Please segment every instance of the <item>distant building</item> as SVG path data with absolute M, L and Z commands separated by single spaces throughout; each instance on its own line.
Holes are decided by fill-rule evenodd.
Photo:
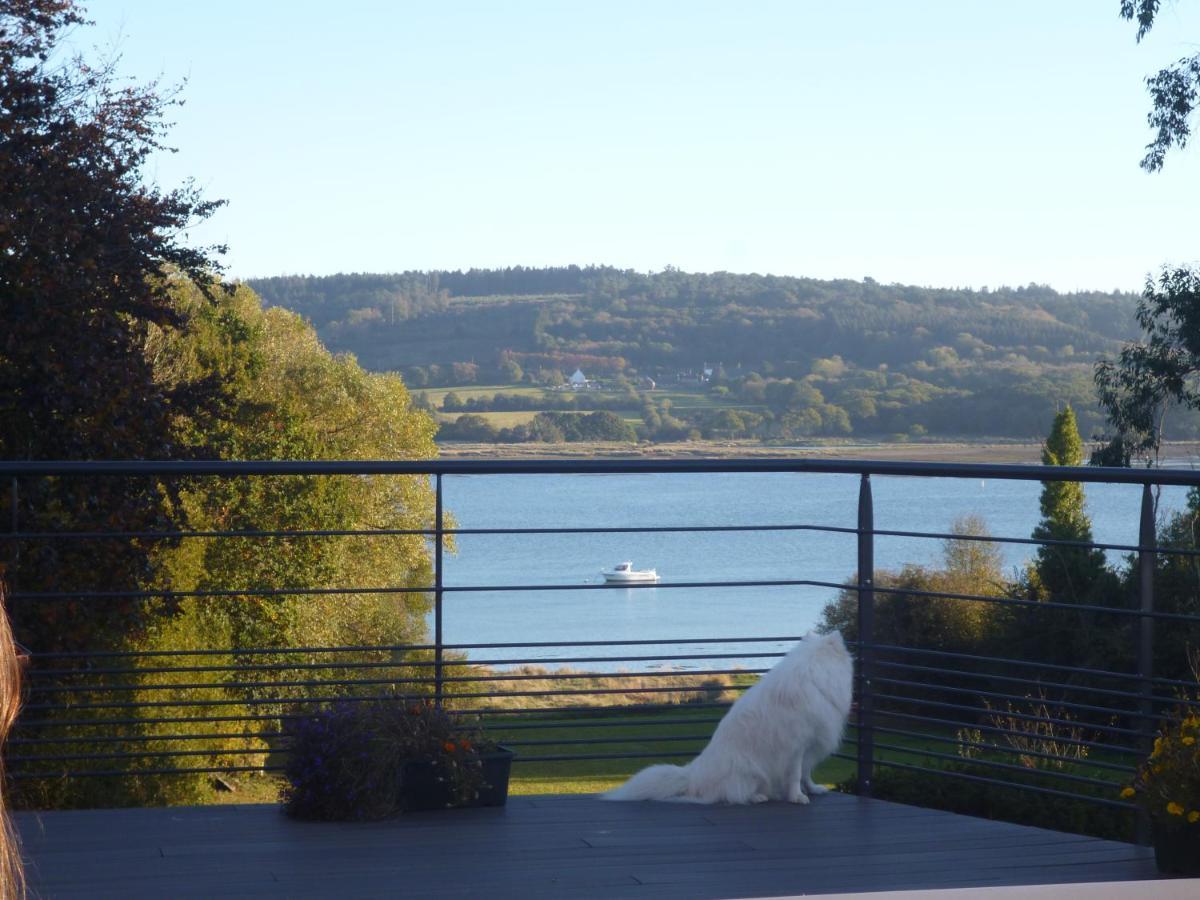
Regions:
M 569 377 L 569 383 L 572 389 L 585 389 L 590 382 L 582 372 L 582 370 L 577 368 L 577 370 Z

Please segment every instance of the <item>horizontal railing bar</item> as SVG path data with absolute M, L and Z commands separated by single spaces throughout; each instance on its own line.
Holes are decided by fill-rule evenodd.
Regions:
M 968 688 L 880 676 L 876 676 L 873 681 L 898 686 L 905 686 L 1008 701 L 1037 703 L 1067 709 L 1125 716 L 1134 714 L 1134 710 L 1100 706 L 1056 699 L 1052 701 L 1028 696 Z M 991 714 L 1006 715 L 1011 714 L 1012 710 L 989 710 Z M 1091 727 L 1083 723 L 1077 723 L 1077 727 Z
M 14 541 L 86 540 L 149 540 L 282 538 L 339 537 L 434 536 L 437 532 L 432 528 L 406 529 L 308 529 L 113 531 L 62 532 L 48 531 L 18 531 L 4 533 L 4 539 Z M 776 532 L 809 531 L 858 535 L 859 529 L 848 526 L 797 524 L 771 524 L 767 525 L 657 526 L 555 526 L 520 528 L 444 528 L 441 533 L 446 536 L 561 535 L 735 532 Z M 1032 538 L 886 529 L 874 529 L 870 533 L 877 536 L 943 540 L 1132 552 L 1150 551 L 1173 556 L 1200 556 L 1200 549 L 1161 545 L 1143 547 L 1136 544 Z
M 433 587 L 339 587 L 329 588 L 290 587 L 284 588 L 211 589 L 207 590 L 167 590 L 91 591 L 87 590 L 40 592 L 13 591 L 8 594 L 9 600 L 36 601 L 55 601 L 84 599 L 109 600 L 212 598 L 319 596 L 346 595 L 379 595 L 432 593 Z
M 1055 796 L 1067 799 L 1098 804 L 1131 811 L 1136 810 L 1136 806 L 1126 802 L 1032 785 L 957 772 L 948 771 L 944 769 L 923 767 L 884 759 L 876 759 L 874 764 L 950 778 L 954 778 Z
M 16 755 L 8 757 L 6 762 L 15 764 L 19 763 L 110 760 L 123 760 L 174 757 L 219 756 L 227 755 L 238 756 L 268 755 L 276 751 L 270 748 L 260 749 L 235 749 L 222 748 L 218 749 L 196 749 L 192 750 L 178 749 L 132 753 L 55 754 L 35 756 L 24 756 Z M 137 774 L 134 770 L 128 774 Z
M 68 539 L 106 540 L 127 539 L 252 538 L 414 536 L 433 537 L 437 532 L 433 527 L 408 529 L 308 529 L 286 530 L 219 530 L 107 531 L 66 532 L 47 531 L 33 532 L 18 531 L 2 533 L 3 539 L 22 541 Z M 764 525 L 707 525 L 701 526 L 679 525 L 651 526 L 560 526 L 497 528 L 444 528 L 441 532 L 445 536 L 528 535 L 554 535 L 726 532 L 812 531 L 857 534 L 857 528 L 846 526 L 803 524 L 768 524 Z
M 424 460 L 324 461 L 296 460 L 282 461 L 106 460 L 78 461 L 10 460 L 0 462 L 0 476 L 133 476 L 180 477 L 200 475 L 231 477 L 251 475 L 482 475 L 571 474 L 806 473 L 1044 481 L 1195 486 L 1200 484 L 1200 473 L 1187 469 L 1095 467 L 973 463 L 938 463 L 903 461 L 796 458 L 735 459 L 652 459 Z
M 522 754 L 514 758 L 513 763 L 550 762 L 630 759 L 689 759 L 698 756 L 700 751 L 679 750 L 674 752 L 639 752 L 583 755 L 575 754 L 533 755 Z
M 350 595 L 426 594 L 435 592 L 434 586 L 418 587 L 250 588 L 239 589 L 94 591 L 11 592 L 8 597 L 13 600 L 34 601 L 76 600 L 84 598 L 107 600 L 213 598 L 264 597 L 286 597 Z M 771 587 L 821 587 L 839 589 L 847 587 L 844 583 L 796 579 L 758 579 L 752 580 L 637 583 L 615 585 L 610 583 L 576 583 L 497 585 L 445 585 L 440 589 L 445 593 L 498 593 L 529 592 L 643 590 L 671 589 Z
M 439 678 L 406 677 L 377 679 L 325 679 L 282 681 L 226 682 L 200 682 L 155 684 L 135 683 L 130 684 L 32 685 L 31 692 L 39 694 L 125 692 L 179 690 L 236 690 L 301 687 L 342 686 L 369 686 L 395 684 L 438 684 Z M 598 679 L 673 678 L 744 674 L 761 675 L 769 669 L 713 669 L 683 672 L 669 671 L 625 672 L 591 672 L 467 675 L 463 676 L 443 676 L 441 683 L 470 683 Z M 733 686 L 713 685 L 708 688 L 715 689 Z
M 31 728 L 166 725 L 277 721 L 307 718 L 310 713 L 282 713 L 278 714 L 209 715 L 199 716 L 167 716 L 115 719 L 80 719 L 64 720 L 44 719 L 20 720 L 17 725 L 18 733 Z M 487 717 L 496 716 L 552 714 L 585 714 L 590 717 L 586 726 L 581 722 L 581 727 L 593 727 L 595 722 L 604 721 L 601 715 L 605 709 L 586 706 L 553 706 L 551 707 L 503 709 L 485 707 L 458 709 L 450 708 L 445 711 L 452 715 Z M 676 711 L 681 708 L 678 704 L 649 704 L 626 704 L 620 707 L 623 713 L 661 713 L 665 711 Z M 682 706 L 686 711 L 728 709 L 732 704 L 728 702 L 689 702 Z M 388 696 L 318 698 L 307 702 L 360 702 L 393 698 Z
M 1138 673 L 1123 673 L 1091 668 L 1079 667 L 1002 657 L 995 657 L 896 645 L 871 643 L 864 646 L 873 651 L 894 652 L 967 660 L 975 662 L 993 663 L 1005 666 L 1027 667 L 1078 674 L 1085 674 L 1100 677 L 1129 680 L 1142 680 Z
M 874 745 L 876 749 L 890 750 L 896 752 L 902 752 L 908 755 L 957 762 L 965 765 L 978 766 L 1009 772 L 1015 772 L 1024 774 L 1033 773 L 1044 777 L 1064 780 L 1087 785 L 1117 789 L 1120 785 L 1111 781 L 1046 769 L 1033 769 L 1024 766 L 979 758 L 965 759 L 958 755 L 929 750 L 916 750 L 898 745 L 883 743 L 877 741 Z
M 881 595 L 889 594 L 938 599 L 951 599 L 1044 610 L 1050 609 L 1077 612 L 1120 615 L 1131 618 L 1200 623 L 1200 615 L 1151 611 L 1121 607 L 1110 607 L 1049 601 L 1026 600 L 1017 598 L 949 592 L 932 591 L 887 585 L 876 582 L 869 588 L 875 592 L 877 604 Z M 837 586 L 843 590 L 857 592 L 866 588 L 850 583 L 845 583 Z
M 294 529 L 197 530 L 113 531 L 11 531 L 0 533 L 0 538 L 6 541 L 81 540 L 143 540 L 160 539 L 177 540 L 195 538 L 276 538 L 337 537 L 432 536 L 437 532 L 431 528 L 413 528 L 409 529 Z
M 11 738 L 6 742 L 7 746 L 46 744 L 63 744 L 82 743 L 89 744 L 112 743 L 140 743 L 158 741 L 229 740 L 263 740 L 283 737 L 285 733 L 278 730 L 253 734 L 235 733 L 163 734 L 133 734 L 114 736 L 84 736 L 29 738 Z
M 96 591 L 12 592 L 9 599 L 46 601 L 88 598 L 100 600 L 113 599 L 181 599 L 193 597 L 223 598 L 352 595 L 424 594 L 434 592 L 432 587 L 410 588 L 384 587 L 364 588 L 339 588 L 234 589 L 198 591 Z M 853 583 L 824 581 L 812 579 L 762 579 L 757 580 L 673 582 L 618 585 L 605 583 L 460 586 L 446 585 L 441 589 L 444 594 L 534 592 L 636 590 L 772 587 L 818 587 L 856 592 L 864 588 Z M 1060 602 L 1025 600 L 1017 598 L 934 591 L 878 584 L 871 586 L 877 595 L 889 594 L 939 599 L 953 599 L 1006 606 L 1118 615 L 1132 618 L 1200 623 L 1200 615 Z
M 89 598 L 98 600 L 119 599 L 156 599 L 268 597 L 421 594 L 433 593 L 433 587 L 406 588 L 394 587 L 233 589 L 184 591 L 155 590 L 123 591 L 92 591 L 12 592 L 9 599 L 47 601 Z M 443 593 L 486 593 L 635 590 L 772 587 L 817 587 L 855 592 L 864 589 L 855 583 L 822 581 L 813 579 L 762 579 L 727 581 L 665 582 L 613 586 L 607 583 L 460 586 L 447 585 L 442 588 Z M 1200 615 L 1060 602 L 1027 600 L 1017 598 L 924 590 L 876 583 L 871 587 L 877 595 L 887 594 L 938 599 L 951 599 L 1033 609 L 1110 614 L 1131 618 L 1200 623 Z
M 79 703 L 64 707 L 57 704 L 26 704 L 25 709 L 42 711 L 67 708 L 75 710 L 102 709 L 123 709 L 247 705 L 290 704 L 332 702 L 343 700 L 365 701 L 387 699 L 423 700 L 429 697 L 425 694 L 379 695 L 365 697 L 342 697 L 332 698 L 308 697 L 286 698 L 243 698 L 200 700 L 149 700 L 132 703 Z M 457 699 L 496 699 L 500 698 L 607 695 L 639 693 L 660 694 L 690 692 L 732 691 L 745 689 L 750 686 L 677 685 L 661 687 L 639 687 L 497 692 L 464 692 L 451 695 Z
M 560 707 L 548 707 L 507 709 L 501 708 L 477 707 L 462 709 L 446 709 L 450 715 L 474 715 L 483 717 L 516 715 L 581 713 L 595 715 L 610 711 L 613 707 L 564 706 Z M 680 704 L 631 704 L 618 707 L 624 712 L 661 712 L 665 710 L 676 710 L 681 708 Z M 729 702 L 687 702 L 681 706 L 689 711 L 704 709 L 729 709 L 733 704 Z M 506 726 L 498 725 L 493 727 L 501 728 Z
M 688 719 L 658 718 L 632 719 L 611 719 L 597 717 L 594 722 L 583 722 L 577 719 L 559 722 L 509 723 L 486 726 L 486 730 L 493 730 L 503 732 L 522 730 L 539 730 L 568 728 L 576 730 L 583 729 L 615 727 L 653 727 L 676 726 L 699 724 L 714 724 L 722 720 L 718 718 Z
M 246 722 L 271 722 L 287 719 L 304 718 L 299 714 L 246 714 L 240 715 L 181 717 L 158 716 L 156 717 L 113 719 L 79 719 L 65 720 L 47 719 L 19 720 L 13 731 L 21 734 L 26 730 L 34 728 L 45 728 L 68 727 L 72 728 L 159 725 L 208 724 Z
M 1020 685 L 1026 685 L 1073 692 L 1084 692 L 1142 701 L 1146 699 L 1145 695 L 1140 693 L 1095 687 L 1082 684 L 1067 684 L 1059 682 L 1048 682 L 1038 678 L 1025 678 L 982 672 L 972 672 L 960 669 L 953 669 L 878 659 L 874 658 L 871 664 L 881 667 L 901 669 L 905 671 L 958 676 L 989 681 L 998 681 Z
M 876 714 L 887 718 L 953 727 L 959 729 L 968 728 L 996 734 L 1017 736 L 1027 734 L 1018 729 L 1007 728 L 979 723 L 971 723 L 891 710 L 879 709 Z M 1056 742 L 1140 757 L 1142 753 L 1138 748 L 1063 736 L 1055 736 Z
M 80 651 L 37 653 L 35 658 L 106 658 L 199 656 L 222 655 L 248 655 L 363 652 L 370 651 L 434 651 L 434 644 L 410 644 L 405 645 L 304 646 L 300 647 L 163 650 L 141 651 Z M 645 646 L 675 644 L 720 644 L 743 643 L 792 642 L 800 641 L 804 635 L 792 636 L 752 637 L 654 638 L 645 639 L 548 641 L 466 643 L 442 643 L 445 650 L 552 648 L 606 646 Z
M 34 678 L 51 677 L 90 677 L 94 676 L 168 674 L 214 672 L 241 672 L 297 670 L 437 667 L 437 660 L 405 660 L 398 661 L 375 661 L 239 664 L 204 666 L 167 666 L 90 669 L 35 669 L 28 674 Z M 625 656 L 547 657 L 453 660 L 442 663 L 449 669 L 458 666 L 475 667 L 502 665 L 524 665 L 550 663 L 557 665 L 572 663 L 665 661 L 767 658 L 783 657 L 783 651 L 710 654 L 688 654 Z M 693 674 L 692 670 L 676 669 L 671 673 L 683 675 Z M 733 669 L 729 673 L 745 673 L 751 670 Z M 553 677 L 557 674 L 553 672 L 545 677 Z
M 1124 773 L 1134 773 L 1137 767 L 1088 759 L 1070 760 L 1060 754 L 989 744 L 946 736 L 876 725 L 871 726 L 875 732 L 910 737 L 944 743 L 976 748 L 987 751 L 1019 756 L 1028 756 L 1075 765 L 1083 765 L 1107 769 Z M 965 761 L 974 762 L 973 758 L 962 757 L 960 753 L 956 758 Z M 1018 731 L 1005 731 L 1006 734 L 1020 735 Z M 917 756 L 927 751 L 911 750 Z M 1051 740 L 1058 741 L 1057 736 Z
M 1141 546 L 1137 544 L 1113 543 L 1043 538 L 1025 538 L 985 535 L 963 534 L 952 532 L 930 532 L 884 529 L 873 529 L 870 533 L 876 536 L 897 537 L 951 541 L 967 541 L 971 542 L 1056 547 L 1067 549 L 1097 549 L 1109 551 L 1144 552 L 1152 552 L 1176 556 L 1200 556 L 1200 549 L 1176 547 L 1168 545 Z
M 257 773 L 270 772 L 283 772 L 284 766 L 221 766 L 178 768 L 139 769 L 134 771 L 118 769 L 112 770 L 73 770 L 50 772 L 8 772 L 6 777 L 23 780 L 59 780 L 82 777 L 116 777 L 203 774 L 221 774 L 241 772 Z
M 1008 711 L 989 710 L 985 708 L 905 696 L 877 692 L 872 695 L 879 699 L 886 699 L 920 705 L 959 710 L 979 715 L 998 714 L 1027 721 L 1043 722 L 1077 728 L 1084 728 L 1089 731 L 1128 735 L 1139 737 L 1144 733 L 1139 730 L 1104 724 L 1081 723 L 1076 720 L 1067 720 Z
M 646 742 L 688 742 L 707 741 L 711 738 L 711 734 L 678 736 L 670 735 L 653 735 L 634 737 L 563 739 L 550 738 L 537 740 L 513 739 L 504 739 L 503 743 L 507 746 L 518 748 L 530 746 L 565 746 L 607 744 L 634 744 Z

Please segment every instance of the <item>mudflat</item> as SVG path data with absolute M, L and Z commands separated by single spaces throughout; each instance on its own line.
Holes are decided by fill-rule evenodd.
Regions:
M 597 442 L 550 444 L 504 444 L 448 443 L 440 445 L 440 457 L 450 459 L 528 459 L 549 458 L 560 459 L 629 458 L 633 459 L 768 458 L 827 458 L 945 462 L 1038 464 L 1041 459 L 1042 444 L 1032 442 L 887 442 L 823 443 L 804 446 L 768 446 L 748 441 L 695 441 L 695 442 L 627 444 Z M 1193 442 L 1174 442 L 1163 445 L 1161 458 L 1174 460 L 1200 457 L 1200 444 Z

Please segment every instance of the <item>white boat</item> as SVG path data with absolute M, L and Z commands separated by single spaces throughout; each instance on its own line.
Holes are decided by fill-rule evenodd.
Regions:
M 634 570 L 630 561 L 625 561 L 615 566 L 612 570 L 606 570 L 601 573 L 606 582 L 618 584 L 641 583 L 655 583 L 659 581 L 659 577 L 655 569 L 643 570 Z

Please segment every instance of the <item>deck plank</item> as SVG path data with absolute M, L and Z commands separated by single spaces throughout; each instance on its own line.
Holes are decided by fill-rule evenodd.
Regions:
M 381 897 L 409 893 L 425 897 L 513 897 L 712 898 L 880 890 L 1145 879 L 1155 877 L 1152 854 L 1147 848 L 831 793 L 804 807 L 777 803 L 748 807 L 716 807 L 661 803 L 609 803 L 590 796 L 513 798 L 506 808 L 419 813 L 377 823 L 300 823 L 285 818 L 274 805 L 25 813 L 15 816 L 30 865 L 30 885 L 39 897 Z

